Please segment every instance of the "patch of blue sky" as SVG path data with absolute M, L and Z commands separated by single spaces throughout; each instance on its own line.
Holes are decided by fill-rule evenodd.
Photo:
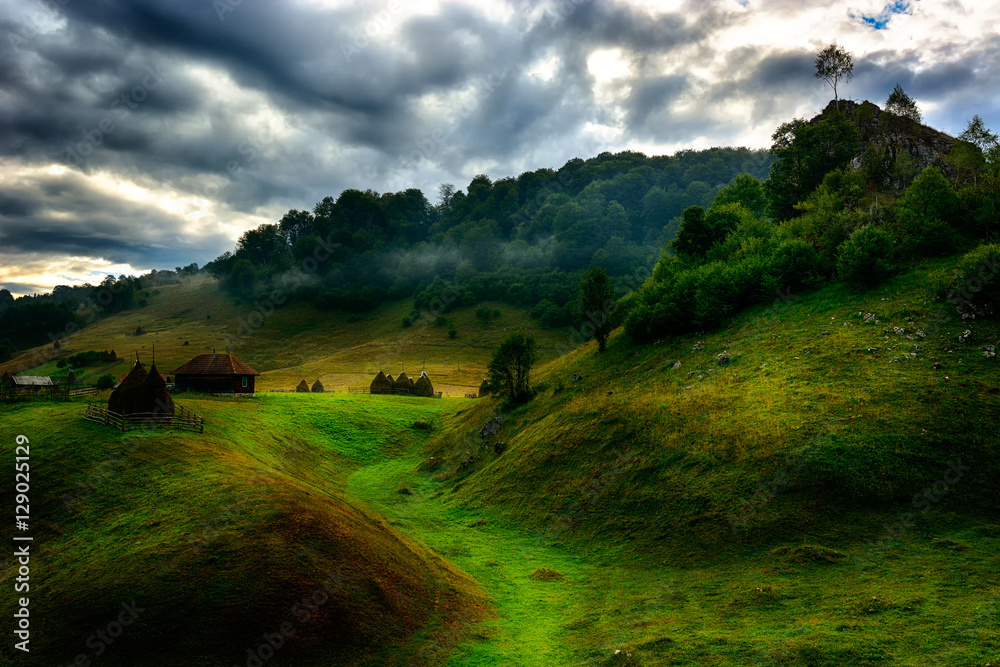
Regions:
M 909 0 L 896 0 L 888 4 L 877 15 L 861 14 L 850 14 L 851 18 L 857 19 L 876 30 L 882 30 L 887 28 L 891 20 L 895 15 L 902 14 L 910 14 L 912 2 Z

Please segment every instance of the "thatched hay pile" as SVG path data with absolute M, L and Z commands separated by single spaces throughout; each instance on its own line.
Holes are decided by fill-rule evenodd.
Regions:
M 128 374 L 111 394 L 108 401 L 108 410 L 118 414 L 130 414 L 141 411 L 134 408 L 139 401 L 141 391 L 148 374 L 141 362 L 137 360 Z
M 303 378 L 296 387 L 295 391 L 298 393 L 309 393 L 310 389 L 308 383 Z
M 74 371 L 70 371 L 67 377 L 67 382 L 68 384 L 72 384 L 76 383 L 77 379 L 77 377 Z
M 311 392 L 316 393 L 323 393 L 325 390 L 323 385 L 318 378 L 313 384 L 311 388 Z
M 391 373 L 386 375 L 387 380 L 394 386 L 395 385 L 395 381 Z
M 150 370 L 144 381 L 133 407 L 135 412 L 150 413 L 159 416 L 174 415 L 174 405 L 171 397 L 166 388 L 166 382 L 157 369 L 154 362 L 151 366 Z
M 414 381 L 402 370 L 396 378 L 394 386 L 394 390 L 400 393 L 404 393 L 407 391 L 412 391 L 414 387 Z
M 383 394 L 390 393 L 393 389 L 393 382 L 388 379 L 381 369 L 372 381 L 369 390 L 371 394 Z
M 426 373 L 427 372 L 422 372 L 420 376 L 414 384 L 414 393 L 419 396 L 432 397 L 434 396 L 434 391 L 433 386 Z
M 478 393 L 478 397 L 484 397 L 489 395 L 492 393 L 487 378 L 484 378 L 479 388 Z

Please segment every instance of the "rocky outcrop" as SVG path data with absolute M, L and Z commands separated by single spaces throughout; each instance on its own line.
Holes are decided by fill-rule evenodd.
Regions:
M 905 151 L 912 159 L 917 173 L 930 166 L 937 167 L 947 178 L 956 174 L 955 166 L 947 159 L 958 139 L 927 126 L 903 118 L 895 117 L 894 130 L 888 129 L 883 117 L 887 113 L 874 103 L 840 100 L 839 104 L 832 100 L 819 115 L 810 120 L 809 124 L 816 124 L 838 110 L 859 127 L 863 144 L 851 166 L 860 167 L 862 156 L 871 145 L 884 150 Z

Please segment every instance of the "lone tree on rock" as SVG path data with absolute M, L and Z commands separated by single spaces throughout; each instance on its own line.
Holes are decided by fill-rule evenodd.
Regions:
M 487 383 L 491 392 L 513 403 L 521 403 L 526 401 L 532 396 L 529 384 L 529 375 L 531 367 L 538 358 L 537 345 L 533 336 L 517 331 L 508 336 L 495 353 L 488 367 Z
M 820 52 L 815 61 L 816 72 L 815 76 L 826 81 L 833 89 L 838 110 L 839 106 L 838 85 L 841 79 L 848 83 L 853 77 L 853 57 L 843 48 L 833 43 Z
M 915 101 L 908 95 L 904 91 L 901 86 L 897 83 L 888 97 L 886 102 L 885 111 L 895 116 L 907 119 L 916 124 L 921 124 L 921 114 Z

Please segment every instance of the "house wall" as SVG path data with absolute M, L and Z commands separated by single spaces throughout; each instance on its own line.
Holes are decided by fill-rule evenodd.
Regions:
M 224 375 L 220 376 L 202 375 L 188 375 L 178 374 L 175 378 L 175 386 L 178 391 L 189 390 L 210 393 L 254 393 L 254 382 L 255 376 L 249 375 Z M 247 380 L 247 388 L 242 386 L 242 380 L 245 376 Z

